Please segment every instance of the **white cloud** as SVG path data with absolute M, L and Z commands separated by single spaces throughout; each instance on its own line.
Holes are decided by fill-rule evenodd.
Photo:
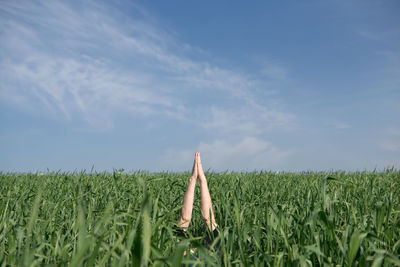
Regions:
M 283 163 L 292 152 L 283 150 L 278 148 L 267 141 L 254 137 L 245 137 L 236 142 L 231 140 L 221 139 L 214 140 L 212 143 L 207 143 L 201 142 L 197 147 L 192 150 L 187 149 L 181 150 L 168 150 L 161 158 L 161 169 L 168 170 L 189 170 L 193 161 L 193 156 L 195 151 L 200 151 L 204 168 L 217 171 L 232 170 L 240 171 L 260 169 L 268 170 L 281 168 Z
M 177 103 L 170 99 L 155 88 L 148 90 L 150 82 L 148 77 L 139 73 L 131 73 L 127 71 L 119 71 L 110 69 L 106 63 L 89 58 L 72 59 L 49 57 L 45 55 L 36 53 L 34 56 L 28 57 L 24 63 L 6 64 L 0 74 L 5 77 L 12 77 L 18 74 L 18 85 L 22 87 L 20 94 L 24 91 L 30 89 L 33 94 L 52 111 L 59 109 L 70 119 L 74 115 L 83 115 L 88 122 L 95 126 L 99 126 L 97 122 L 108 121 L 108 126 L 112 125 L 110 116 L 112 112 L 120 110 L 147 115 L 166 110 L 172 114 L 178 110 Z M 0 95 L 3 99 L 15 95 L 15 88 L 5 85 Z

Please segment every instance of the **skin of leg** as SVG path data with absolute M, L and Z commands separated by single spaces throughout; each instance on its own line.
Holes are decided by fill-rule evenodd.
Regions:
M 201 161 L 200 157 L 200 153 L 199 152 L 197 161 L 198 173 L 198 178 L 200 183 L 201 201 L 201 208 L 203 216 L 203 220 L 206 224 L 208 228 L 212 231 L 218 226 L 215 220 L 214 214 L 212 206 L 212 202 L 207 183 L 206 177 L 203 170 Z M 210 217 L 211 215 L 211 219 L 210 221 Z
M 181 215 L 177 225 L 180 227 L 186 228 L 189 226 L 192 216 L 193 205 L 194 197 L 194 193 L 198 175 L 197 161 L 199 152 L 196 152 L 194 161 L 193 165 L 192 174 L 190 178 L 189 178 L 187 190 L 185 193 L 184 197 L 183 204 L 181 211 Z

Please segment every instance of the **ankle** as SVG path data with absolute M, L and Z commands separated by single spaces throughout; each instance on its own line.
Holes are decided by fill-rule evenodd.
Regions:
M 200 182 L 207 182 L 207 180 L 205 175 L 199 175 L 199 178 Z

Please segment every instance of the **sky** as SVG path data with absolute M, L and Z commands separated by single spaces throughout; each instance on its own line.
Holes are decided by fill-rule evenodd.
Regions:
M 211 171 L 360 171 L 383 170 L 389 167 L 400 168 L 400 32 L 400 2 L 395 0 L 257 1 L 245 2 L 239 1 L 21 1 L 1 0 L 0 5 L 0 172 L 80 171 L 85 170 L 108 171 L 123 169 L 127 171 L 178 172 L 190 170 L 195 151 L 200 151 L 204 168 Z

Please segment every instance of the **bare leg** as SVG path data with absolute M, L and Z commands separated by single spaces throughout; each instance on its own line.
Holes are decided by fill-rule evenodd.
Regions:
M 218 226 L 216 222 L 215 221 L 214 213 L 213 211 L 211 197 L 208 188 L 206 177 L 203 170 L 201 161 L 200 157 L 200 153 L 198 153 L 197 166 L 198 164 L 198 177 L 200 182 L 201 200 L 201 208 L 203 217 L 203 221 L 206 223 L 208 228 L 212 231 Z M 211 215 L 211 219 L 210 221 L 210 217 Z
M 188 182 L 188 185 L 187 190 L 184 196 L 183 207 L 182 205 L 180 220 L 179 218 L 178 225 L 180 227 L 187 228 L 189 225 L 192 217 L 192 213 L 194 197 L 194 193 L 197 179 L 198 175 L 197 160 L 199 156 L 199 152 L 196 152 L 194 161 L 193 165 L 192 174 Z

